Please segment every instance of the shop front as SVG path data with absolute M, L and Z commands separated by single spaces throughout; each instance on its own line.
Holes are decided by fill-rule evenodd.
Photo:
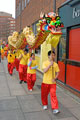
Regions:
M 59 9 L 59 14 L 64 24 L 64 28 L 62 30 L 63 34 L 60 40 L 60 42 L 58 48 L 58 62 L 60 69 L 60 74 L 58 78 L 60 82 L 61 81 L 65 86 L 67 86 L 77 92 L 80 93 L 80 0 L 71 0 L 73 1 L 69 1 L 62 5 Z

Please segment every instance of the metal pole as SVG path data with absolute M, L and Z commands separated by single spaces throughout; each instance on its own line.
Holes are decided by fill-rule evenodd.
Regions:
M 56 0 L 53 0 L 53 12 L 56 13 Z

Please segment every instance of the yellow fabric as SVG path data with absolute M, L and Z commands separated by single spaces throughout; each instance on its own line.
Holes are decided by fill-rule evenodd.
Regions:
M 1 54 L 4 54 L 4 49 L 1 49 Z
M 52 46 L 52 47 L 56 48 L 57 44 L 58 45 L 61 35 L 55 34 L 57 35 L 54 35 L 51 33 L 47 36 L 46 41 L 47 44 L 51 44 Z
M 16 55 L 16 51 L 14 49 L 13 53 L 15 57 Z
M 23 52 L 22 54 L 23 56 L 21 60 L 20 59 L 20 64 L 25 65 L 27 65 L 29 57 L 28 54 L 26 55 L 25 56 Z
M 8 55 L 10 52 L 10 50 L 8 50 Z
M 27 53 L 28 58 L 30 58 L 31 54 L 32 53 Z
M 18 58 L 22 52 L 20 53 L 21 50 L 17 50 L 15 53 L 16 58 Z
M 56 73 L 60 71 L 57 63 L 55 62 L 54 62 L 52 67 L 50 67 L 48 71 L 45 73 L 44 74 L 43 79 L 43 83 L 50 84 L 56 84 L 56 82 L 52 82 L 52 79 L 55 78 Z M 50 61 L 48 60 L 44 62 L 42 67 L 43 69 L 47 68 L 50 64 Z
M 30 67 L 34 67 L 37 66 L 37 61 L 36 60 L 32 60 L 31 66 L 29 67 L 28 68 L 27 73 L 34 74 L 36 73 L 36 69 L 30 69 Z M 31 60 L 28 60 L 28 64 L 30 61 Z
M 13 63 L 15 60 L 15 56 L 16 55 L 12 54 L 9 53 L 7 59 L 8 59 L 8 63 Z M 11 55 L 11 57 L 9 56 Z
M 19 54 L 19 55 L 23 53 L 24 53 L 24 51 L 20 49 L 18 50 Z

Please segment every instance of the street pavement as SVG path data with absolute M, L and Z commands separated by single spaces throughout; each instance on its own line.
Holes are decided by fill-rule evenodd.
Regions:
M 11 76 L 8 74 L 7 67 L 7 62 L 5 58 L 0 64 L 0 120 L 80 120 L 80 98 L 77 97 L 71 93 L 60 86 L 58 84 L 57 89 L 57 95 L 59 103 L 59 107 L 60 113 L 56 115 L 53 114 L 51 109 L 50 100 L 50 95 L 48 102 L 49 102 L 48 106 L 48 110 L 44 110 L 42 109 L 41 98 L 41 86 L 42 78 L 43 76 L 39 73 L 37 71 L 37 80 L 33 91 L 31 92 L 30 93 L 27 89 L 27 84 L 23 83 L 24 84 L 19 84 L 19 78 L 18 73 L 14 68 L 13 76 Z

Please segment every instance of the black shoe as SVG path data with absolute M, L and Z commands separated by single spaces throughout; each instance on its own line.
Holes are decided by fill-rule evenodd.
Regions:
M 9 75 L 12 76 L 12 74 Z
M 18 83 L 22 84 L 23 80 L 19 80 L 21 81 Z
M 25 80 L 24 83 L 27 83 Z

